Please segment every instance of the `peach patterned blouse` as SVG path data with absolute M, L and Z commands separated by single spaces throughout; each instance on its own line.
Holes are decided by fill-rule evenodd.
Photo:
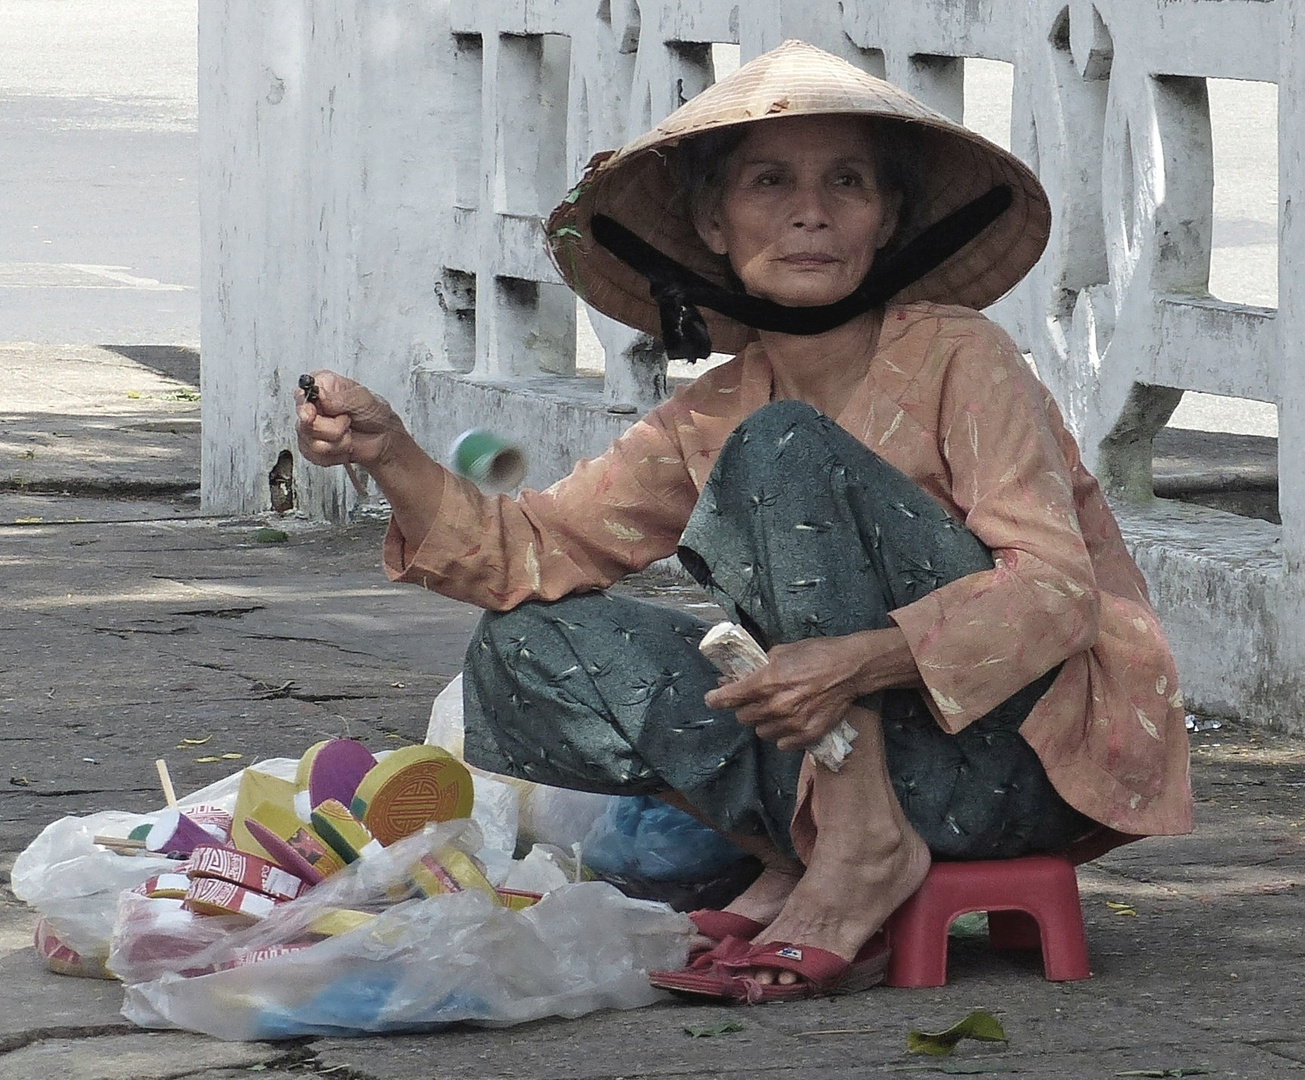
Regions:
M 1062 660 L 1064 668 L 1020 728 L 1065 800 L 1096 821 L 1128 834 L 1180 834 L 1192 828 L 1188 741 L 1175 666 L 1140 575 L 1095 479 L 1086 471 L 1055 403 L 1004 331 L 974 310 L 924 303 L 889 306 L 868 375 L 836 418 L 837 423 L 928 491 L 992 550 L 996 568 L 959 579 L 891 614 L 907 638 L 927 689 L 925 699 L 942 728 L 956 733 Z M 492 610 L 602 587 L 671 554 L 725 439 L 742 420 L 772 398 L 772 372 L 764 348 L 755 342 L 736 358 L 708 372 L 629 428 L 600 458 L 579 462 L 571 474 L 543 491 L 490 499 L 465 480 L 447 478 L 437 524 L 414 548 L 392 523 L 384 548 L 387 574 Z

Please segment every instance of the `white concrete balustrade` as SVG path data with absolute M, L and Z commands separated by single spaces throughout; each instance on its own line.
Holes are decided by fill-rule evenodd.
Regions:
M 1044 180 L 1056 220 L 1047 255 L 1021 286 L 989 311 L 1015 335 L 1059 400 L 1092 466 L 1115 495 L 1122 522 L 1173 639 L 1191 706 L 1305 729 L 1305 368 L 1298 355 L 1305 336 L 1305 225 L 1292 214 L 1305 197 L 1305 0 L 592 0 L 285 0 L 269 6 L 216 0 L 200 4 L 200 116 L 202 149 L 204 506 L 213 511 L 252 512 L 268 506 L 267 470 L 293 439 L 290 393 L 299 372 L 326 366 L 362 379 L 390 398 L 437 457 L 456 433 L 475 423 L 518 437 L 531 455 L 530 485 L 550 483 L 667 393 L 666 364 L 654 342 L 592 313 L 606 361 L 603 377 L 576 375 L 577 306 L 547 261 L 540 223 L 595 152 L 625 143 L 713 81 L 713 44 L 735 43 L 745 60 L 791 36 L 806 39 L 891 79 L 958 120 L 964 115 L 965 57 L 1012 64 L 1011 146 Z M 1279 310 L 1225 303 L 1209 295 L 1214 169 L 1207 78 L 1279 83 Z M 1277 404 L 1282 526 L 1151 498 L 1151 441 L 1187 389 Z M 298 468 L 299 504 L 315 516 L 342 517 L 352 496 L 341 471 Z

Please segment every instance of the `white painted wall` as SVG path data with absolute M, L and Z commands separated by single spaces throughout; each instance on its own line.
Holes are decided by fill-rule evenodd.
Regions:
M 576 310 L 545 258 L 540 222 L 593 152 L 624 143 L 713 79 L 712 42 L 735 42 L 745 60 L 789 37 L 803 37 L 895 80 L 942 111 L 1000 130 L 1006 116 L 966 101 L 965 56 L 1003 64 L 988 73 L 1010 78 L 1009 144 L 1043 177 L 1056 213 L 1050 249 L 1024 284 L 990 310 L 1031 352 L 1101 477 L 1138 506 L 1125 516 L 1162 608 L 1183 628 L 1203 622 L 1200 597 L 1262 596 L 1253 633 L 1240 612 L 1224 637 L 1182 628 L 1174 640 L 1193 701 L 1227 705 L 1229 680 L 1257 688 L 1232 695 L 1247 713 L 1305 726 L 1305 641 L 1297 634 L 1305 544 L 1305 381 L 1294 343 L 1305 339 L 1305 295 L 1289 270 L 1305 265 L 1305 230 L 1291 218 L 1305 191 L 1303 0 L 759 0 L 746 4 L 717 0 L 289 0 L 270 6 L 217 0 L 200 4 L 205 500 L 210 510 L 253 511 L 267 506 L 266 470 L 293 437 L 288 394 L 299 371 L 327 365 L 368 380 L 411 417 L 418 437 L 437 451 L 466 422 L 483 419 L 521 436 L 533 454 L 532 485 L 552 481 L 576 456 L 597 453 L 611 435 L 664 392 L 663 368 L 638 335 L 596 316 L 594 330 L 606 353 L 602 383 L 576 376 Z M 1186 390 L 1258 401 L 1279 409 L 1281 530 L 1183 509 L 1184 535 L 1211 521 L 1208 547 L 1175 544 L 1171 507 L 1150 505 L 1150 441 Z M 1216 165 L 1207 78 L 1280 84 L 1279 310 L 1217 300 L 1210 293 Z M 340 470 L 299 470 L 301 503 L 313 514 L 341 517 L 348 497 Z M 1231 588 L 1235 575 L 1253 575 L 1253 588 Z

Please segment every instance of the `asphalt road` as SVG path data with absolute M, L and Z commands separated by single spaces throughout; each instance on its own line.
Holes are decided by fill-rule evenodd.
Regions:
M 196 0 L 0 0 L 0 203 L 0 342 L 26 341 L 53 344 L 157 344 L 199 346 L 199 245 Z

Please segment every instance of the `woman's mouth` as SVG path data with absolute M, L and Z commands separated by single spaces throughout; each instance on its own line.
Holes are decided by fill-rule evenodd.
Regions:
M 782 257 L 780 261 L 787 265 L 802 268 L 808 267 L 815 268 L 826 266 L 838 261 L 834 256 L 820 253 L 796 253 Z

